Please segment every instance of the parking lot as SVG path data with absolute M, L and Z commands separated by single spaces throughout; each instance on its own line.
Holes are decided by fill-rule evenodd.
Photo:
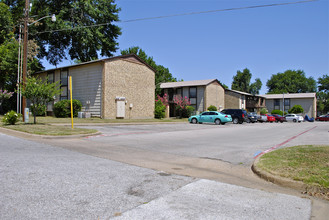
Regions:
M 328 132 L 329 128 L 329 123 L 321 122 L 316 122 L 312 123 L 306 122 L 300 123 L 273 123 L 235 124 L 229 123 L 225 125 L 203 124 L 191 124 L 187 123 L 175 124 L 130 125 L 112 126 L 87 126 L 102 132 L 102 135 L 98 136 L 85 138 L 86 141 L 106 145 L 123 147 L 161 153 L 200 158 L 206 158 L 224 161 L 236 165 L 241 165 L 250 166 L 254 160 L 255 156 L 268 149 L 273 148 L 277 148 L 305 144 L 329 144 L 329 138 Z

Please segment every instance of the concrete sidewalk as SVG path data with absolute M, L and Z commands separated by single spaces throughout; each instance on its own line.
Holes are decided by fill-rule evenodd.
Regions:
M 310 200 L 278 193 L 274 193 L 202 179 L 198 179 L 142 168 L 87 155 L 44 144 L 13 137 L 0 133 L 0 219 L 106 219 L 110 218 L 129 219 L 280 219 L 309 219 L 311 215 L 311 204 Z

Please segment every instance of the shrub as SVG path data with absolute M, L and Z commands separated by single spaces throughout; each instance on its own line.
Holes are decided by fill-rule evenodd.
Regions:
M 277 110 L 273 110 L 272 109 L 271 114 L 283 115 L 283 112 L 280 110 L 279 110 L 275 109 Z
M 260 110 L 260 114 L 267 114 L 268 112 L 269 111 L 265 108 L 263 108 Z
M 38 116 L 45 116 L 46 114 L 46 112 L 47 106 L 42 104 L 39 104 L 36 108 L 33 106 L 31 106 L 31 111 L 33 115 L 35 114 L 33 113 L 37 113 L 35 115 Z
M 192 114 L 192 113 L 195 109 L 195 108 L 191 106 L 187 106 L 186 108 L 182 110 L 182 117 L 185 118 L 189 118 Z
M 162 102 L 160 99 L 156 101 L 155 104 L 155 109 L 154 113 L 155 117 L 156 118 L 160 119 L 165 117 L 165 113 L 166 107 Z
M 53 111 L 56 117 L 60 118 L 71 117 L 71 105 L 70 100 L 62 100 L 54 104 Z M 81 111 L 82 105 L 80 101 L 75 99 L 72 100 L 73 110 L 73 117 L 77 117 L 78 116 L 78 112 Z
M 289 108 L 288 113 L 298 114 L 299 113 L 303 113 L 304 111 L 304 110 L 301 105 L 295 105 L 290 109 Z
M 217 111 L 217 107 L 213 105 L 211 105 L 206 109 L 209 111 Z
M 17 123 L 21 117 L 21 114 L 17 113 L 16 112 L 12 110 L 12 111 L 9 112 L 4 115 L 3 120 L 2 120 L 4 124 L 16 125 L 14 124 Z

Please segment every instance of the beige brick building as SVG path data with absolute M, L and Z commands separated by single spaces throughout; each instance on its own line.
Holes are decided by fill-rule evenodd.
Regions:
M 248 111 L 249 112 L 257 112 L 259 115 L 261 107 L 262 108 L 266 108 L 265 101 L 266 103 L 266 101 L 264 96 L 256 95 L 252 95 L 252 94 L 234 90 L 226 89 L 225 92 L 225 108 L 228 109 L 244 109 Z
M 276 109 L 287 112 L 290 109 L 295 105 L 300 105 L 303 107 L 304 111 L 302 114 L 304 117 L 306 114 L 310 117 L 314 117 L 315 118 L 317 114 L 317 108 L 316 110 L 317 104 L 316 93 L 291 93 L 287 94 L 268 94 L 263 96 L 266 98 L 266 106 L 269 112 L 270 112 L 275 109 Z
M 213 105 L 217 107 L 218 111 L 221 111 L 224 107 L 225 102 L 224 97 L 224 89 L 217 79 L 212 79 L 208 80 L 200 80 L 190 81 L 176 82 L 162 83 L 159 87 L 163 89 L 163 93 L 168 93 L 170 106 L 169 104 L 170 117 L 175 117 L 175 104 L 172 102 L 175 96 L 185 97 L 189 98 L 191 104 L 195 109 L 196 112 L 201 112 L 206 111 L 209 106 Z
M 92 116 L 111 119 L 118 118 L 135 119 L 154 118 L 155 84 L 155 71 L 136 55 L 126 55 L 94 61 L 93 61 L 65 67 L 53 69 L 34 74 L 44 78 L 48 77 L 48 80 L 52 82 L 57 81 L 61 83 L 62 94 L 56 98 L 55 102 L 64 99 L 69 99 L 70 90 L 69 92 L 68 77 L 72 76 L 72 93 L 73 99 L 77 99 L 81 101 L 82 105 L 82 111 L 91 113 Z M 50 103 L 47 110 L 51 112 L 54 103 Z

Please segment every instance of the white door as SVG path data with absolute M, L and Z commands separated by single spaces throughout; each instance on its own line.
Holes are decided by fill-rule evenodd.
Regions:
M 115 117 L 120 118 L 125 118 L 125 101 L 117 100 L 117 116 Z

